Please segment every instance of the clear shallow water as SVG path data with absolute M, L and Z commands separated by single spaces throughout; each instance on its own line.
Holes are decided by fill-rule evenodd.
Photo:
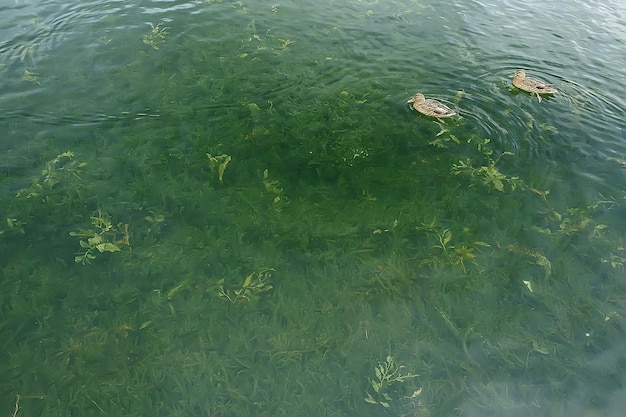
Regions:
M 623 407 L 624 317 L 624 101 L 626 10 L 617 2 L 488 2 L 370 2 L 357 0 L 313 2 L 113 2 L 71 3 L 19 1 L 0 9 L 0 94 L 2 225 L 1 409 L 23 413 L 43 415 L 217 415 L 618 416 Z M 459 110 L 461 116 L 442 125 L 410 111 L 404 102 L 418 90 Z M 511 87 L 509 78 L 518 67 L 553 84 L 560 92 L 541 101 Z M 392 355 L 402 374 L 420 375 L 376 386 L 378 366 Z M 86 265 L 74 261 L 87 253 L 96 258 Z M 109 215 L 112 229 L 98 228 Z

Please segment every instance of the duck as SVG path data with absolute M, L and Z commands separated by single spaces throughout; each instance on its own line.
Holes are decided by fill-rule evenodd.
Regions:
M 535 94 L 541 103 L 541 98 L 540 94 L 552 94 L 557 93 L 557 90 L 549 84 L 548 84 L 541 80 L 531 77 L 527 77 L 524 70 L 518 70 L 514 73 L 512 84 L 516 87 L 522 90 Z
M 413 97 L 408 100 L 407 103 L 412 103 L 411 108 L 425 115 L 435 117 L 439 122 L 444 123 L 444 121 L 440 118 L 447 118 L 456 115 L 457 113 L 445 105 L 436 100 L 430 99 L 426 99 L 424 95 L 420 93 L 416 93 Z

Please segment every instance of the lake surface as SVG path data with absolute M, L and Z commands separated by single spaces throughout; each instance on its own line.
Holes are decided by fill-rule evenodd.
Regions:
M 330 1 L 52 1 L 14 0 L 0 6 L 0 411 L 13 416 L 477 416 L 618 417 L 626 407 L 626 121 L 626 5 L 620 1 Z M 419 91 L 459 112 L 444 123 L 411 110 L 406 101 Z M 513 87 L 510 78 L 518 68 L 553 85 L 559 93 L 537 97 Z

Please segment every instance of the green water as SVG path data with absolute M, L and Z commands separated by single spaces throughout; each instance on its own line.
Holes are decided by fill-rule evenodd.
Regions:
M 15 0 L 0 6 L 0 414 L 10 416 L 527 416 L 618 417 L 626 405 L 625 167 L 626 8 L 621 2 L 455 1 L 194 1 L 86 2 Z M 417 92 L 442 101 L 460 114 L 444 124 L 411 111 L 405 101 Z M 510 76 L 519 68 L 554 85 L 559 92 L 542 100 L 512 87 Z

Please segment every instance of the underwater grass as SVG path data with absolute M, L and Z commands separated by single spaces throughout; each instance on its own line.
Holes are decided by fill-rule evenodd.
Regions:
M 346 73 L 339 55 L 295 55 L 305 40 L 267 29 L 238 6 L 237 40 L 223 45 L 218 59 L 186 38 L 174 38 L 175 27 L 155 33 L 127 65 L 112 72 L 114 103 L 133 103 L 142 96 L 141 117 L 121 119 L 82 139 L 49 137 L 39 149 L 21 148 L 14 162 L 24 170 L 3 173 L 12 185 L 2 189 L 0 241 L 2 252 L 0 410 L 36 415 L 276 416 L 311 415 L 550 415 L 552 402 L 579 395 L 580 407 L 601 407 L 621 380 L 619 355 L 598 365 L 596 356 L 620 344 L 624 326 L 623 239 L 614 210 L 624 210 L 621 196 L 567 199 L 555 179 L 531 178 L 531 169 L 511 159 L 505 142 L 476 137 L 461 122 L 443 128 L 396 108 L 379 83 L 352 82 L 368 76 L 364 69 Z M 99 233 L 91 219 L 109 215 L 113 226 L 128 226 L 128 243 L 116 251 L 98 250 L 98 244 L 118 242 L 121 238 L 106 234 L 107 242 L 95 242 L 91 264 L 74 263 L 88 239 L 70 234 L 83 229 Z M 411 378 L 397 384 L 368 404 L 377 369 L 390 356 Z M 333 76 L 322 86 L 312 77 L 319 72 Z M 530 117 L 526 138 L 540 128 Z M 159 25 L 143 28 L 149 36 Z M 589 380 L 598 388 L 583 390 Z
M 596 380 L 602 372 L 588 368 L 589 357 L 617 341 L 623 324 L 617 292 L 621 285 L 612 267 L 601 261 L 602 251 L 611 246 L 611 229 L 593 218 L 598 205 L 510 224 L 507 214 L 528 205 L 542 211 L 546 201 L 526 189 L 503 192 L 479 186 L 461 187 L 449 170 L 453 160 L 434 153 L 390 171 L 377 160 L 363 166 L 337 165 L 334 179 L 313 175 L 292 179 L 279 170 L 262 171 L 263 161 L 241 167 L 235 155 L 219 182 L 200 152 L 169 157 L 166 139 L 162 151 L 153 146 L 154 157 L 144 158 L 139 170 L 121 174 L 133 183 L 122 196 L 112 184 L 99 183 L 84 165 L 80 176 L 70 176 L 49 189 L 46 201 L 13 197 L 9 206 L 16 214 L 22 204 L 23 232 L 3 234 L 5 248 L 32 247 L 3 265 L 5 280 L 2 333 L 8 366 L 3 390 L 23 396 L 21 408 L 45 415 L 76 412 L 83 414 L 148 412 L 158 415 L 188 414 L 285 415 L 291 410 L 324 415 L 377 414 L 376 407 L 363 401 L 375 365 L 389 355 L 417 375 L 413 389 L 422 388 L 416 399 L 392 398 L 391 412 L 425 414 L 496 409 L 527 413 L 549 399 L 566 395 L 583 375 Z M 71 256 L 79 242 L 47 232 L 37 222 L 72 210 L 74 222 L 56 225 L 70 231 L 83 226 L 99 205 L 131 227 L 130 251 L 99 254 L 91 266 L 72 265 Z M 233 302 L 220 297 L 220 281 L 228 291 L 238 291 L 248 275 L 271 267 L 270 290 Z M 89 183 L 103 185 L 93 203 L 75 205 L 73 196 Z M 370 173 L 367 178 L 347 179 L 357 169 Z M 587 255 L 582 258 L 561 253 L 572 248 Z M 389 184 L 400 184 L 401 194 L 387 192 Z M 48 257 L 28 256 L 47 246 Z M 438 181 L 417 168 L 425 164 Z M 158 176 L 161 187 L 151 186 Z M 106 197 L 116 189 L 116 199 Z
M 325 357 L 335 349 L 339 352 L 354 351 L 336 343 L 346 340 L 346 328 L 319 328 L 319 316 L 340 309 L 343 321 L 350 314 L 358 318 L 359 324 L 352 323 L 349 333 L 371 342 L 375 352 L 359 354 L 371 361 L 391 351 L 398 353 L 407 347 L 391 345 L 404 331 L 398 323 L 414 321 L 414 300 L 425 299 L 438 300 L 437 294 L 446 294 L 448 302 L 430 308 L 420 307 L 426 327 L 418 326 L 411 331 L 427 340 L 448 340 L 449 351 L 467 352 L 459 357 L 434 357 L 450 367 L 454 364 L 462 374 L 475 367 L 468 340 L 477 332 L 477 355 L 501 357 L 505 369 L 523 368 L 524 359 L 545 355 L 547 348 L 535 343 L 536 331 L 530 331 L 526 341 L 519 341 L 518 329 L 531 320 L 516 315 L 517 324 L 511 322 L 514 315 L 495 314 L 509 326 L 516 329 L 515 338 L 508 342 L 481 342 L 492 328 L 499 332 L 498 339 L 507 339 L 501 325 L 492 326 L 484 317 L 475 319 L 486 328 L 475 330 L 476 322 L 464 322 L 469 290 L 477 291 L 477 299 L 485 301 L 480 289 L 485 280 L 478 265 L 474 271 L 473 262 L 462 268 L 450 258 L 449 249 L 456 241 L 441 242 L 446 230 L 456 238 L 456 232 L 432 222 L 425 230 L 418 214 L 410 212 L 408 219 L 392 215 L 409 209 L 403 204 L 366 199 L 344 216 L 333 204 L 333 197 L 316 195 L 319 204 L 311 209 L 308 199 L 291 197 L 285 207 L 276 207 L 273 193 L 264 188 L 259 177 L 259 184 L 244 195 L 245 189 L 231 194 L 225 202 L 212 198 L 218 205 L 233 208 L 230 198 L 252 200 L 266 209 L 260 220 L 242 225 L 240 212 L 229 213 L 237 221 L 225 222 L 226 214 L 214 207 L 214 216 L 221 220 L 219 227 L 188 223 L 181 214 L 163 210 L 166 220 L 186 225 L 182 235 L 166 231 L 144 233 L 148 248 L 136 244 L 131 258 L 111 257 L 110 270 L 103 277 L 101 293 L 112 295 L 99 301 L 85 292 L 80 300 L 93 307 L 100 326 L 89 322 L 70 333 L 77 339 L 63 342 L 46 340 L 46 363 L 53 369 L 69 368 L 89 385 L 98 385 L 93 380 L 108 381 L 99 396 L 69 389 L 61 401 L 68 410 L 90 408 L 94 403 L 109 410 L 117 409 L 118 385 L 125 385 L 128 392 L 139 391 L 146 378 L 149 386 L 163 384 L 181 395 L 191 389 L 192 383 L 172 370 L 163 373 L 178 376 L 182 381 L 149 375 L 168 365 L 161 359 L 185 364 L 187 356 L 180 357 L 181 342 L 192 343 L 211 337 L 210 351 L 222 352 L 222 368 L 213 379 L 222 374 L 224 389 L 216 394 L 216 403 L 238 403 L 242 413 L 251 412 L 252 404 L 285 404 L 285 399 L 277 399 L 273 390 L 259 388 L 238 375 L 258 365 L 261 376 L 275 369 L 294 369 L 288 376 L 303 374 L 302 364 Z M 220 300 L 211 284 L 226 275 L 233 284 L 244 277 L 246 264 L 239 263 L 235 269 L 228 269 L 235 259 L 245 259 L 254 251 L 255 259 L 247 265 L 248 271 L 259 263 L 277 268 L 274 294 L 268 294 L 267 305 L 259 311 L 253 306 L 233 306 Z M 114 367 L 90 369 L 110 350 L 123 352 Z M 140 290 L 126 281 L 137 275 L 157 278 L 157 283 Z M 511 283 L 503 272 L 504 291 L 497 291 L 497 280 L 489 279 L 491 297 L 500 297 L 509 291 Z M 201 194 L 189 192 L 189 201 L 178 199 L 185 207 L 207 198 Z M 260 261 L 258 249 L 264 241 L 273 257 Z M 291 266 L 300 264 L 313 266 L 313 271 L 305 274 L 300 269 L 291 277 Z M 187 250 L 173 250 L 177 245 L 163 244 L 161 234 L 181 243 Z M 323 225 L 330 206 L 338 224 Z M 518 256 L 523 258 L 517 266 L 533 263 L 522 250 Z M 397 305 L 403 299 L 413 307 L 403 312 Z M 541 279 L 546 272 L 532 268 L 528 273 Z M 167 259 L 173 252 L 179 260 L 175 269 Z M 294 228 L 295 218 L 306 219 L 311 222 Z M 525 288 L 518 282 L 517 297 L 523 298 Z M 265 315 L 263 320 L 250 320 L 250 313 Z M 52 382 L 40 383 L 40 389 L 48 392 Z M 294 260 L 293 256 L 304 254 L 307 261 Z M 329 273 L 330 279 L 320 282 L 319 277 Z M 343 293 L 354 294 L 346 299 L 336 297 Z M 314 271 L 323 264 L 326 274 Z M 146 221 L 134 229 L 150 227 Z M 12 357 L 10 363 L 20 363 L 19 357 Z M 380 203 L 385 211 L 373 210 Z M 331 289 L 325 289 L 324 282 L 332 283 Z M 51 294 L 53 289 L 43 289 L 44 294 Z M 20 315 L 18 307 L 8 307 Z M 203 349 L 190 355 L 202 355 Z M 45 340 L 50 336 L 35 334 Z M 212 367 L 205 365 L 210 376 Z M 571 329 L 564 334 L 573 337 Z M 217 191 L 212 196 L 227 194 Z M 335 318 L 327 323 L 341 322 Z

